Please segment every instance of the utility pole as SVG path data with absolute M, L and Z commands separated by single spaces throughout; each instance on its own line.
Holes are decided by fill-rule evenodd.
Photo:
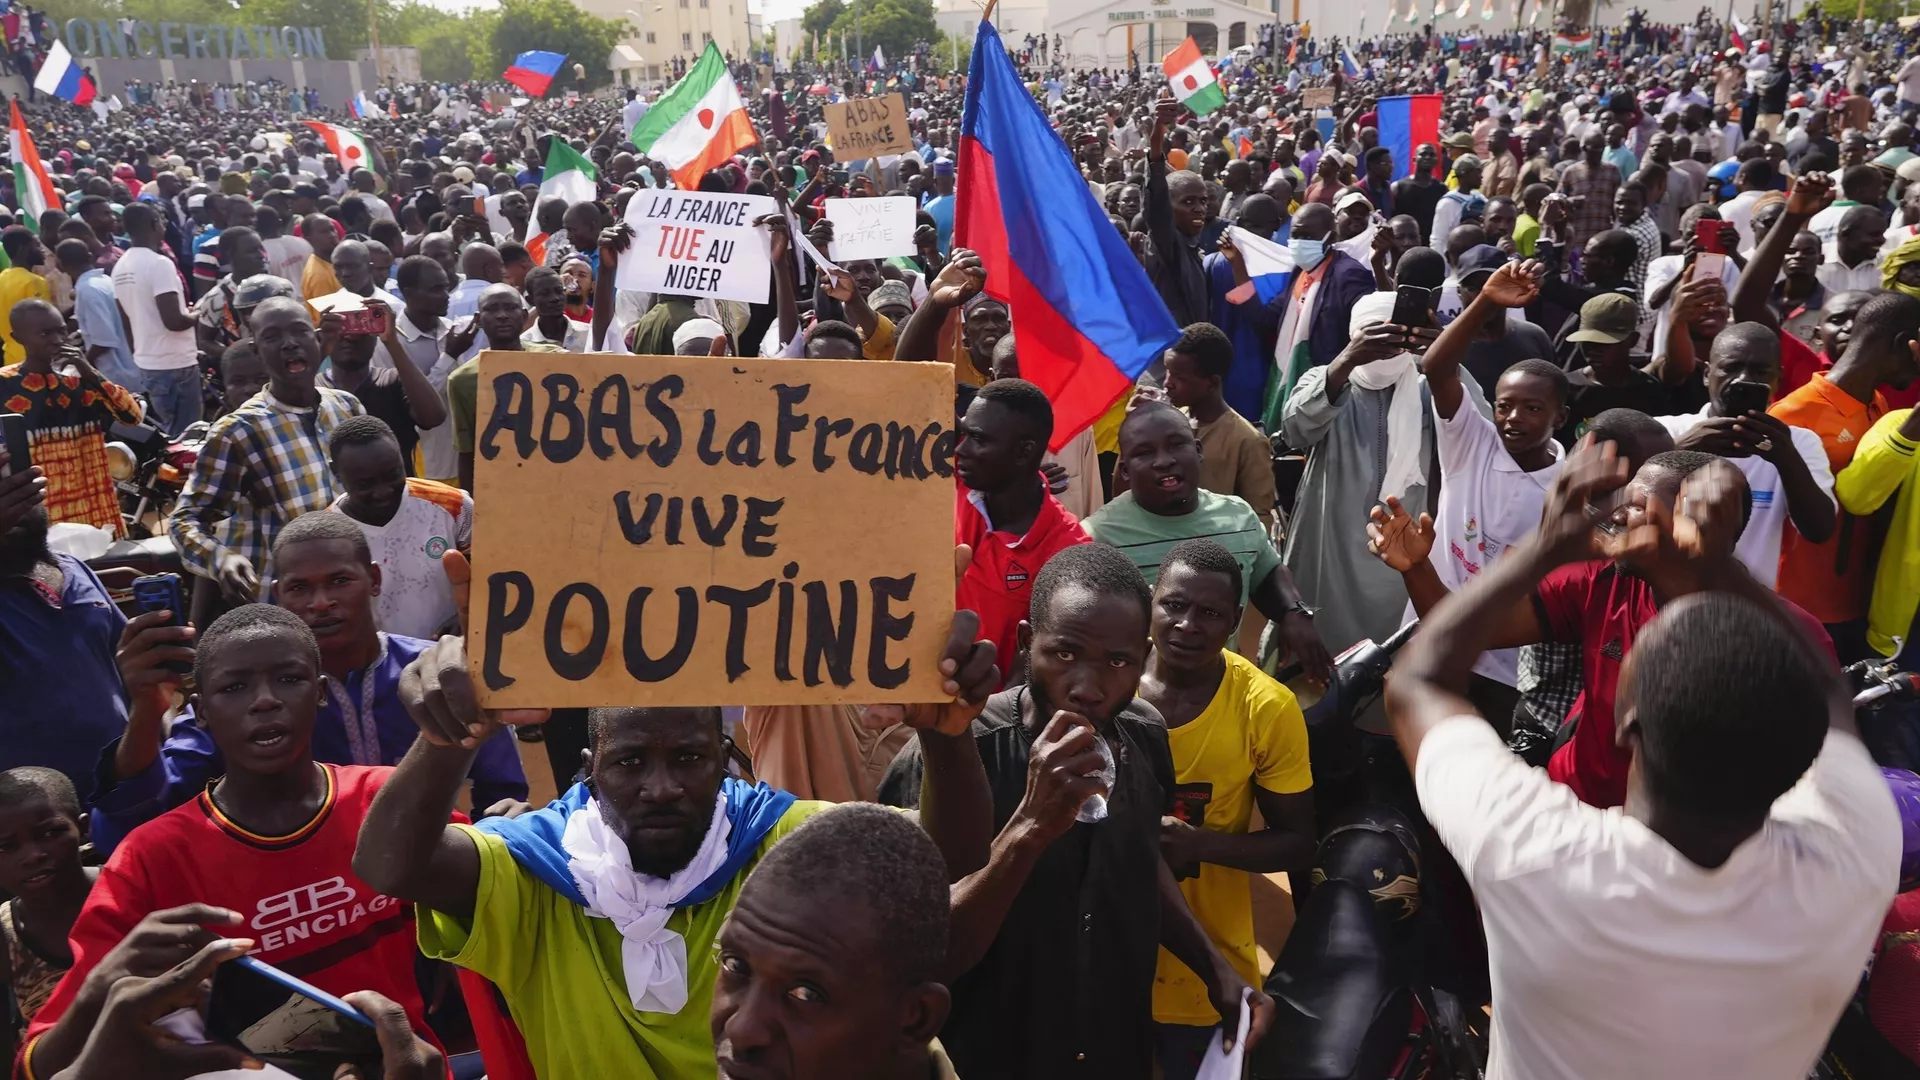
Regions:
M 376 12 L 375 0 L 367 0 L 367 9 L 370 47 L 375 64 L 376 82 L 383 82 L 385 77 L 383 70 L 383 57 L 379 41 Z
M 852 0 L 856 16 L 856 54 L 863 57 L 863 64 L 865 58 L 862 27 L 862 18 L 859 0 Z

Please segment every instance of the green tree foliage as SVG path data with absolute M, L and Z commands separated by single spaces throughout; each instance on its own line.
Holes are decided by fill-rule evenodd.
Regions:
M 811 48 L 811 39 L 814 34 L 824 35 L 829 32 L 835 21 L 848 6 L 842 0 L 818 0 L 804 11 L 802 19 L 802 35 L 807 41 L 807 46 Z
M 909 54 L 916 43 L 935 41 L 939 34 L 935 21 L 933 0 L 859 0 L 857 7 L 849 5 L 834 19 L 831 28 L 836 37 L 844 32 L 849 49 L 860 48 L 863 54 L 855 59 L 863 61 L 871 55 L 876 45 L 881 46 L 890 63 Z

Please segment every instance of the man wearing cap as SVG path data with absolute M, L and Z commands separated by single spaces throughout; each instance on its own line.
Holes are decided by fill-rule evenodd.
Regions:
M 1661 380 L 1630 363 L 1631 349 L 1637 334 L 1639 307 L 1630 296 L 1612 292 L 1593 297 L 1581 307 L 1579 328 L 1566 338 L 1578 347 L 1580 364 L 1570 372 L 1566 420 L 1556 435 L 1563 444 L 1570 446 L 1586 433 L 1589 420 L 1612 408 L 1628 408 L 1656 417 L 1672 410 L 1672 392 Z
M 1528 359 L 1552 360 L 1553 342 L 1541 328 L 1525 320 L 1523 306 L 1503 306 L 1505 315 L 1500 318 L 1487 317 L 1469 342 L 1460 363 L 1484 393 L 1490 394 L 1500 376 L 1516 363 Z M 1464 252 L 1458 260 L 1457 312 L 1471 308 L 1484 285 L 1497 269 L 1508 262 L 1507 253 L 1492 245 L 1479 245 Z
M 1460 224 L 1478 219 L 1484 210 L 1485 198 L 1476 191 L 1481 179 L 1483 167 L 1481 159 L 1472 154 L 1465 154 L 1454 161 L 1453 174 L 1458 188 L 1446 192 L 1440 197 L 1434 211 L 1432 227 L 1429 236 L 1429 246 L 1437 250 L 1444 250 L 1451 232 Z

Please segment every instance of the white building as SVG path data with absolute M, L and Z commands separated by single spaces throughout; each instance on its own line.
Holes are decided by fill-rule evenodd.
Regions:
M 724 53 L 740 59 L 748 56 L 757 37 L 759 15 L 748 11 L 747 0 L 573 0 L 583 11 L 605 18 L 624 20 L 632 33 L 615 47 L 609 62 L 621 84 L 656 87 L 672 82 L 672 62 L 676 57 L 691 65 L 710 40 Z
M 803 47 L 802 19 L 796 18 L 775 20 L 773 24 L 775 64 L 777 68 L 784 69 L 790 68 L 792 59 Z
M 1207 56 L 1218 56 L 1243 45 L 1259 47 L 1261 25 L 1311 23 L 1314 39 L 1367 37 L 1411 32 L 1432 23 L 1440 32 L 1498 33 L 1520 27 L 1548 30 L 1552 22 L 1553 0 L 1541 14 L 1536 0 L 1467 0 L 1464 10 L 1458 0 L 1202 0 L 1001 0 L 994 17 L 1007 48 L 1020 49 L 1028 34 L 1061 37 L 1061 53 L 1076 68 L 1124 66 L 1130 54 L 1144 67 L 1154 65 L 1189 35 Z M 1700 0 L 1601 0 L 1596 20 L 1606 26 L 1620 26 L 1631 6 L 1646 11 L 1649 24 L 1691 23 L 1700 11 Z M 977 0 L 937 0 L 936 21 L 943 31 L 971 40 L 983 5 Z M 1751 15 L 1750 25 L 1759 26 L 1757 15 Z M 1744 10 L 1753 0 L 1739 0 Z

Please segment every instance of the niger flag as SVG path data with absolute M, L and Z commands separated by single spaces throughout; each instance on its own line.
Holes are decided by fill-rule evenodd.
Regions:
M 711 43 L 684 78 L 655 103 L 631 132 L 631 140 L 640 152 L 667 164 L 679 189 L 696 190 L 701 177 L 737 152 L 759 142 L 731 73 L 717 47 Z

